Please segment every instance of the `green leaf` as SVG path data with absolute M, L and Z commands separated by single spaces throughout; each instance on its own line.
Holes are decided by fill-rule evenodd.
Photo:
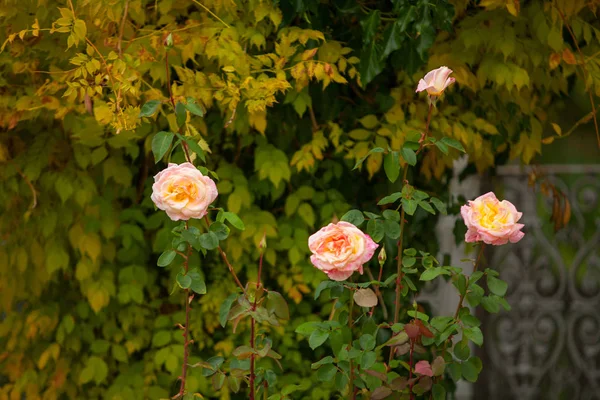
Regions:
M 127 363 L 128 361 L 128 355 L 126 350 L 124 346 L 115 344 L 113 344 L 112 347 L 112 355 L 116 360 L 120 362 Z
M 197 116 L 202 117 L 204 116 L 204 111 L 201 106 L 198 105 L 193 98 L 189 97 L 186 98 L 187 102 L 184 106 L 190 113 Z
M 199 239 L 199 243 L 201 247 L 207 250 L 211 250 L 216 249 L 219 245 L 219 240 L 217 236 L 214 232 L 210 232 L 200 235 Z
M 442 267 L 435 267 L 433 268 L 426 269 L 421 275 L 420 278 L 421 281 L 428 281 L 432 280 L 441 275 L 452 275 L 449 271 Z
M 420 207 L 431 214 L 435 215 L 435 211 L 431 206 L 430 204 L 424 201 L 420 201 L 419 204 Z
M 446 155 L 449 154 L 449 150 L 447 145 L 441 141 L 436 141 L 435 144 L 438 149 L 443 153 Z
M 480 301 L 483 307 L 487 312 L 492 313 L 498 313 L 500 309 L 500 305 L 495 296 L 487 296 L 481 298 Z
M 488 274 L 487 279 L 487 284 L 490 291 L 494 294 L 501 297 L 505 295 L 507 291 L 508 286 L 506 282 L 500 279 L 494 277 Z
M 402 157 L 409 165 L 414 166 L 416 165 L 417 161 L 417 159 L 415 151 L 407 147 L 403 147 L 401 150 Z
M 319 329 L 319 323 L 314 321 L 310 321 L 302 324 L 298 326 L 295 330 L 295 332 L 304 336 L 308 336 L 314 332 L 314 331 Z
M 192 281 L 190 288 L 192 291 L 198 294 L 206 294 L 207 290 L 204 280 L 201 275 L 196 268 L 194 269 L 189 271 L 187 275 L 191 277 Z
M 412 216 L 415 212 L 417 208 L 418 204 L 417 200 L 411 199 L 402 198 L 402 206 L 404 209 L 405 213 Z
M 374 336 L 370 334 L 362 334 L 364 335 L 360 336 L 359 341 L 361 348 L 366 351 L 370 351 L 374 349 L 376 344 L 376 340 Z
M 363 87 L 365 87 L 378 75 L 382 72 L 385 65 L 381 58 L 382 50 L 375 40 L 372 40 L 363 47 L 360 58 L 360 77 Z
M 398 179 L 400 172 L 400 164 L 399 159 L 398 152 L 393 151 L 385 155 L 384 160 L 384 168 L 387 178 L 393 183 Z
M 466 152 L 463 146 L 458 140 L 451 138 L 447 137 L 441 138 L 441 142 L 445 144 L 450 147 L 454 148 L 462 152 Z
M 209 231 L 213 233 L 217 236 L 218 240 L 224 240 L 229 236 L 230 230 L 224 223 L 220 222 L 216 221 L 218 222 L 213 222 L 210 226 Z
M 243 222 L 236 213 L 230 212 L 223 212 L 223 216 L 231 225 L 237 229 L 242 231 L 245 230 L 245 226 Z
M 334 377 L 337 371 L 337 368 L 333 365 L 331 364 L 327 364 L 323 366 L 317 371 L 317 376 L 320 381 L 327 382 L 331 381 Z
M 367 232 L 372 239 L 376 242 L 380 242 L 385 235 L 385 226 L 383 220 L 378 220 L 370 219 L 367 224 Z
M 374 37 L 380 24 L 380 10 L 372 10 L 367 17 L 367 18 L 362 21 L 361 22 L 363 33 L 362 38 L 363 36 L 363 44 L 369 44 L 374 41 Z
M 467 361 L 461 364 L 462 375 L 466 380 L 473 383 L 477 381 L 478 376 L 482 369 L 482 364 L 481 360 L 477 357 L 472 357 Z
M 139 118 L 144 117 L 149 117 L 153 115 L 157 110 L 161 103 L 161 101 L 159 100 L 151 100 L 147 102 L 141 107 L 140 115 L 139 113 Z
M 383 41 L 384 46 L 383 51 L 383 57 L 385 58 L 394 51 L 398 50 L 401 46 L 403 39 L 401 27 L 402 27 L 402 23 L 400 20 L 396 20 L 396 21 L 388 26 L 385 31 Z
M 321 366 L 326 364 L 330 364 L 334 362 L 334 361 L 333 357 L 329 356 L 327 356 L 317 362 L 311 364 L 311 368 L 314 369 L 316 369 Z
M 172 143 L 174 137 L 174 133 L 162 131 L 157 133 L 154 137 L 152 141 L 152 150 L 156 164 L 160 161 L 169 149 Z
M 275 291 L 269 291 L 267 294 L 266 307 L 269 312 L 274 313 L 276 317 L 280 319 L 287 320 L 290 318 L 288 305 L 287 303 L 281 294 Z
M 435 197 L 431 197 L 430 201 L 436 208 L 439 212 L 445 215 L 447 215 L 447 211 L 446 204 L 439 199 Z
M 198 143 L 189 137 L 184 136 L 178 133 L 174 133 L 180 141 L 185 142 L 185 143 L 188 147 L 190 149 L 199 156 L 202 161 L 205 162 L 206 160 L 205 154 L 201 147 L 198 144 Z
M 461 364 L 459 363 L 453 362 L 447 366 L 447 369 L 452 379 L 456 382 L 460 380 L 462 375 L 462 371 Z
M 317 288 L 315 292 L 314 299 L 317 300 L 320 296 L 323 290 L 331 288 L 341 286 L 341 282 L 337 281 L 326 280 L 326 281 L 319 282 L 321 283 L 317 286 Z
M 464 340 L 462 340 L 454 345 L 453 352 L 457 359 L 462 360 L 467 360 L 469 357 L 471 352 L 468 341 Z
M 177 274 L 176 280 L 179 286 L 183 289 L 189 289 L 192 283 L 192 279 L 189 275 L 185 275 L 181 272 Z
M 364 353 L 363 353 L 360 360 L 360 365 L 363 370 L 365 369 L 369 369 L 370 368 L 375 364 L 377 357 L 376 353 L 372 351 L 368 351 Z
M 219 321 L 222 327 L 225 327 L 227 323 L 229 312 L 230 311 L 232 306 L 238 298 L 238 294 L 233 294 L 229 295 L 223 302 L 220 307 L 219 314 Z
M 171 332 L 170 332 L 166 330 L 162 330 L 155 333 L 152 338 L 152 346 L 155 347 L 162 347 L 166 345 L 171 342 L 172 338 Z
M 177 253 L 174 250 L 170 249 L 165 251 L 160 255 L 158 259 L 157 264 L 159 267 L 165 267 L 171 264 L 171 263 L 174 259 L 175 258 Z
M 341 218 L 341 222 L 342 221 L 348 222 L 358 227 L 363 223 L 365 219 L 363 213 L 359 210 L 353 209 L 344 214 Z
M 396 202 L 396 201 L 402 197 L 402 193 L 401 192 L 397 192 L 390 195 L 386 196 L 380 200 L 377 204 L 380 205 L 384 205 Z
M 432 390 L 433 400 L 446 400 L 446 392 L 445 388 L 441 384 L 437 383 L 433 385 Z
M 187 116 L 186 112 L 186 108 L 184 104 L 180 102 L 178 102 L 175 108 L 176 122 L 179 127 L 182 127 L 183 125 L 186 121 Z
M 314 227 L 316 217 L 315 216 L 313 208 L 307 203 L 302 203 L 299 207 L 298 209 L 298 213 L 305 223 L 311 227 Z
M 390 220 L 385 220 L 383 224 L 384 224 L 385 234 L 390 238 L 395 240 L 400 238 L 401 233 L 400 223 Z
M 311 348 L 313 350 L 319 347 L 327 340 L 329 336 L 329 332 L 320 330 L 314 330 L 311 334 L 309 338 L 309 345 Z
M 472 327 L 470 328 L 465 328 L 463 329 L 463 333 L 465 336 L 467 338 L 477 345 L 481 347 L 483 344 L 483 335 L 479 327 Z
M 358 160 L 353 168 L 353 170 L 357 169 L 366 159 L 366 158 L 372 154 L 377 153 L 382 153 L 386 151 L 384 149 L 380 147 L 376 147 L 376 148 L 371 149 L 366 155 L 362 157 Z
M 383 211 L 382 215 L 384 218 L 384 219 L 397 222 L 400 222 L 400 213 L 397 211 L 388 209 Z

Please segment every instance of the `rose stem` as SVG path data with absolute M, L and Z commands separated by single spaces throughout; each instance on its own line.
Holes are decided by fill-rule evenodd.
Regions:
M 354 368 L 353 361 L 351 358 L 349 361 L 350 376 L 349 379 L 349 393 L 352 393 L 352 400 L 356 400 L 356 392 L 354 389 Z M 348 321 L 348 326 L 351 333 L 352 331 L 353 323 L 353 319 L 354 297 L 351 293 L 350 299 L 350 303 Z M 349 351 L 352 347 L 352 334 L 351 336 L 349 347 Z
M 165 59 L 166 77 L 167 87 L 168 85 L 169 98 L 174 111 L 176 107 L 172 91 L 169 72 L 170 68 L 168 58 L 168 53 L 169 49 L 167 48 L 165 52 Z M 182 140 L 181 142 L 183 151 L 185 155 L 186 161 L 192 163 L 191 159 L 188 146 L 186 142 Z M 178 132 L 181 134 L 181 127 Z
M 457 319 L 465 297 L 469 283 L 469 278 L 467 275 L 466 280 L 465 289 L 465 293 L 460 295 L 458 303 L 454 315 L 454 320 Z M 477 271 L 480 264 L 480 260 L 483 253 L 485 247 L 485 243 L 482 242 L 479 251 L 478 255 L 475 262 L 472 274 Z M 451 339 L 451 336 L 444 342 L 443 353 L 445 353 L 448 344 Z
M 219 251 L 222 258 L 226 264 L 235 281 L 238 286 L 242 291 L 245 295 L 245 289 L 234 270 L 232 266 L 228 260 L 226 253 L 224 252 L 220 246 L 216 247 Z M 204 219 L 207 225 L 207 228 L 209 228 L 211 224 L 208 214 L 204 216 Z
M 253 351 L 250 358 L 250 400 L 255 400 L 255 356 L 254 352 L 255 348 L 255 319 L 251 316 L 251 333 L 250 344 Z M 262 247 L 260 250 L 260 255 L 258 271 L 255 297 L 252 309 L 253 312 L 256 311 L 258 296 L 258 291 L 260 287 L 263 261 L 264 250 Z
M 412 381 L 413 361 L 413 355 L 414 349 L 415 339 L 410 339 L 410 343 L 409 364 L 409 386 L 410 400 L 414 400 L 413 388 L 414 382 Z
M 191 308 L 190 304 L 193 297 L 193 295 L 190 299 L 189 289 L 185 289 L 185 325 L 183 326 L 184 346 L 184 354 L 182 366 L 182 374 L 180 378 L 180 389 L 177 395 L 172 398 L 179 398 L 184 396 L 185 392 L 186 377 L 187 373 L 188 359 L 188 355 L 189 351 L 188 346 L 192 340 L 189 340 L 189 319 Z M 188 243 L 186 253 L 188 254 L 184 258 L 184 265 L 185 275 L 188 271 L 189 262 L 189 258 L 191 251 L 191 247 Z M 185 225 L 185 229 L 188 230 L 188 224 L 186 220 Z
M 400 301 L 402 286 L 402 265 L 403 245 L 403 241 L 405 221 L 405 209 L 402 207 L 400 219 L 400 237 L 398 241 L 397 268 L 395 302 L 394 319 L 394 324 L 398 322 L 400 307 Z M 420 146 L 416 154 L 420 152 L 425 145 L 425 139 L 428 135 L 431 118 L 433 111 L 433 106 L 430 102 L 425 130 L 420 139 Z M 408 164 L 404 168 L 402 184 L 408 184 L 407 178 L 408 170 Z M 393 346 L 390 350 L 389 362 L 391 363 L 395 352 Z

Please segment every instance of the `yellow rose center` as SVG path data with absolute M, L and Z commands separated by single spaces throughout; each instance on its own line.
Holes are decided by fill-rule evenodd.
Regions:
M 180 184 L 175 184 L 171 183 L 168 187 L 168 193 L 174 200 L 178 202 L 191 201 L 196 198 L 198 191 L 196 185 L 192 183 Z
M 499 207 L 499 203 L 491 202 L 484 202 L 478 207 L 477 211 L 480 217 L 479 222 L 480 226 L 487 229 L 492 229 L 496 228 L 500 224 L 506 224 L 509 214 L 501 212 L 501 207 Z

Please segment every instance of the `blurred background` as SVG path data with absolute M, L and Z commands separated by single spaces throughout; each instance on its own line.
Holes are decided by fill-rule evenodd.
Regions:
M 178 268 L 157 268 L 157 257 L 168 245 L 173 222 L 155 210 L 150 198 L 152 177 L 169 162 L 184 162 L 180 150 L 154 161 L 151 140 L 158 131 L 175 131 L 180 123 L 166 115 L 170 90 L 177 99 L 193 99 L 203 108 L 204 118 L 188 116 L 183 134 L 207 155 L 204 165 L 219 176 L 217 206 L 239 213 L 247 229 L 233 231 L 224 248 L 243 281 L 255 279 L 259 242 L 266 231 L 265 286 L 282 293 L 290 305 L 291 320 L 270 332 L 284 365 L 273 390 L 298 383 L 293 399 L 332 399 L 332 384 L 317 381 L 310 364 L 324 355 L 322 348 L 313 351 L 294 329 L 303 322 L 328 316 L 332 305 L 327 296 L 314 300 L 314 291 L 325 276 L 310 265 L 307 236 L 352 208 L 376 211 L 377 200 L 401 187 L 386 180 L 382 154 L 372 154 L 358 170 L 352 167 L 374 147 L 397 149 L 423 130 L 428 107 L 425 95 L 414 94 L 418 81 L 429 70 L 447 64 L 457 81 L 437 104 L 431 135 L 459 140 L 468 154 L 433 147 L 424 153 L 409 181 L 426 192 L 438 193 L 449 206 L 449 216 L 429 217 L 421 210 L 416 212 L 404 237 L 411 246 L 425 248 L 451 265 L 465 267 L 464 226 L 457 213 L 464 202 L 492 190 L 523 212 L 525 238 L 517 244 L 486 249 L 486 266 L 497 269 L 508 284 L 507 299 L 513 310 L 481 314 L 484 345 L 476 350 L 485 365 L 477 383 L 458 382 L 453 399 L 599 399 L 600 391 L 600 142 L 596 119 L 600 88 L 600 25 L 596 0 L 450 0 L 229 0 L 1 0 L 0 9 L 0 399 L 160 399 L 175 395 L 183 348 L 181 334 L 172 327 L 183 319 L 181 292 L 172 293 Z M 229 353 L 249 338 L 247 326 L 221 328 L 218 320 L 219 306 L 236 288 L 217 254 L 191 261 L 201 269 L 209 294 L 193 300 L 191 320 L 193 346 L 190 363 Z M 454 289 L 442 283 L 424 287 L 418 301 L 441 315 L 451 315 L 458 300 Z M 188 388 L 212 399 L 242 399 L 227 386 L 217 392 L 199 368 L 190 370 Z M 151 99 L 162 103 L 154 116 L 140 118 L 141 106 Z M 386 276 L 394 269 L 392 252 L 385 267 Z M 393 291 L 387 291 L 386 303 L 393 304 Z M 174 44 L 164 43 L 170 33 Z

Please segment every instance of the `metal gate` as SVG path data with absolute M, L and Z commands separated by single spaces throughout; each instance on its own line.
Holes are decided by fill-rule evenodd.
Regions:
M 506 298 L 512 307 L 511 311 L 493 315 L 482 313 L 485 342 L 482 351 L 484 370 L 474 389 L 473 399 L 503 400 L 508 399 L 531 400 L 600 400 L 600 165 L 547 165 L 540 168 L 548 180 L 568 197 L 573 212 L 569 225 L 555 233 L 551 222 L 552 202 L 538 190 L 534 191 L 528 186 L 528 170 L 515 166 L 505 166 L 497 170 L 505 191 L 503 197 L 511 200 L 522 212 L 526 235 L 518 244 L 497 247 L 493 249 L 490 265 L 497 269 L 510 288 Z

